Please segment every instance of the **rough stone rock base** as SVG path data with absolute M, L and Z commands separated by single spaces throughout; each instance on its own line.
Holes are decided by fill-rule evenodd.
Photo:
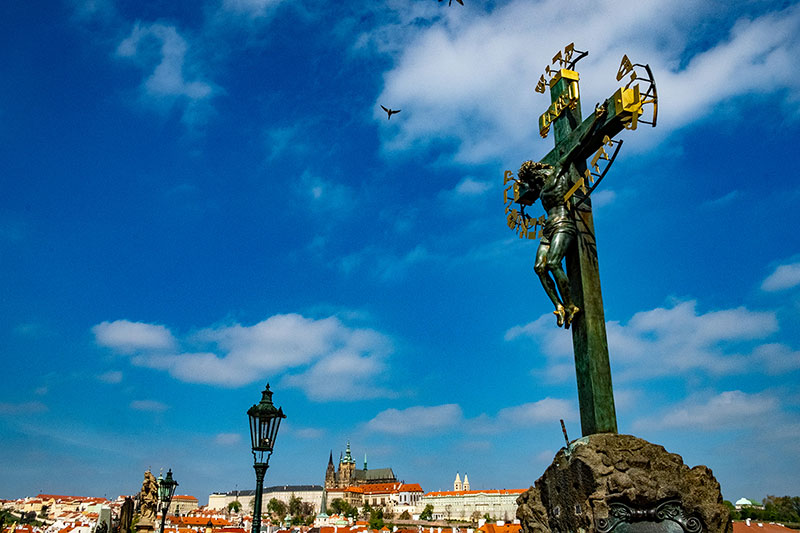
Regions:
M 558 452 L 553 462 L 531 488 L 518 498 L 517 518 L 521 521 L 523 533 L 701 533 L 732 533 L 729 510 L 723 503 L 719 484 L 707 466 L 687 467 L 679 455 L 667 452 L 663 447 L 630 435 L 596 434 L 576 440 Z

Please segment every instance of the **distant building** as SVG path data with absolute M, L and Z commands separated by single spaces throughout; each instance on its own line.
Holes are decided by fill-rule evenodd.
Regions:
M 761 509 L 765 508 L 761 504 L 756 502 L 755 500 L 751 500 L 746 498 L 741 498 L 735 502 L 734 506 L 736 510 L 740 510 L 743 508 L 748 508 Z
M 367 504 L 371 507 L 380 507 L 396 515 L 408 510 L 409 514 L 414 514 L 417 505 L 422 497 L 423 491 L 419 484 L 408 484 L 400 482 L 392 483 L 367 484 L 355 487 L 350 487 L 343 489 L 332 489 L 327 491 L 328 503 L 339 497 L 354 507 L 360 508 Z
M 454 491 L 445 491 L 429 492 L 422 497 L 416 507 L 418 515 L 428 504 L 433 506 L 432 514 L 434 519 L 470 520 L 474 517 L 481 518 L 487 515 L 492 519 L 509 521 L 515 519 L 517 507 L 516 499 L 527 489 L 508 489 L 470 490 L 469 480 L 466 474 L 462 483 L 458 472 L 453 485 Z
M 290 499 L 293 495 L 313 505 L 315 514 L 320 511 L 323 489 L 322 485 L 280 485 L 264 488 L 262 499 L 262 510 L 266 511 L 268 502 L 273 498 L 283 502 L 288 505 Z M 223 493 L 214 493 L 209 496 L 208 507 L 212 509 L 226 509 L 231 502 L 237 500 L 241 503 L 243 510 L 252 512 L 254 508 L 253 502 L 255 494 L 255 490 L 243 490 Z
M 369 484 L 396 483 L 397 480 L 391 468 L 381 468 L 369 470 L 367 467 L 367 460 L 365 455 L 363 469 L 356 469 L 356 463 L 351 454 L 349 441 L 346 447 L 346 451 L 344 455 L 339 457 L 338 472 L 334 465 L 332 451 L 330 455 L 325 477 L 325 489 L 329 491 L 332 489 L 344 489 Z
M 188 495 L 174 495 L 169 507 L 168 514 L 179 516 L 184 515 L 189 512 L 198 508 L 199 504 L 198 500 L 196 497 Z

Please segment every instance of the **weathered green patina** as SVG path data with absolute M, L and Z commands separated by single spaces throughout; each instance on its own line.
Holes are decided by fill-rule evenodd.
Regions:
M 617 427 L 597 254 L 591 200 L 587 197 L 575 211 L 578 234 L 575 245 L 567 254 L 566 260 L 571 292 L 574 302 L 582 311 L 573 319 L 572 332 L 582 430 L 584 436 L 596 433 L 617 433 Z M 624 129 L 622 122 L 609 117 L 607 104 L 605 114 L 598 119 L 595 113 L 582 122 L 580 99 L 573 108 L 568 108 L 551 124 L 556 146 L 541 161 L 556 167 L 566 167 L 570 182 L 575 182 L 583 176 L 586 169 L 586 159 L 602 145 L 605 134 L 610 136 Z M 551 86 L 551 99 L 555 100 L 567 87 L 568 79 L 562 77 Z M 572 197 L 573 206 L 580 200 L 580 194 Z
M 598 157 L 612 161 L 602 147 L 611 143 L 610 139 L 627 127 L 634 130 L 645 103 L 654 104 L 653 120 L 647 124 L 655 125 L 655 85 L 650 75 L 650 87 L 642 98 L 638 85 L 628 88 L 637 79 L 635 73 L 631 75 L 631 82 L 596 107 L 589 117 L 582 119 L 577 72 L 560 68 L 550 82 L 551 108 L 539 119 L 542 135 L 553 132 L 555 147 L 537 163 L 527 162 L 522 166 L 514 187 L 514 200 L 524 207 L 540 199 L 547 212 L 547 219 L 539 236 L 544 237 L 537 252 L 536 270 L 548 295 L 555 305 L 558 325 L 572 330 L 582 430 L 584 436 L 600 433 L 617 433 L 617 428 L 591 200 L 586 188 L 592 175 L 587 168 L 597 171 Z M 512 210 L 508 225 L 522 227 L 526 235 L 531 223 L 537 221 Z M 633 67 L 625 56 L 617 80 L 631 71 Z M 567 284 L 560 266 L 562 256 L 566 259 Z M 587 167 L 587 160 L 592 154 L 596 155 Z M 569 244 L 564 257 L 565 238 Z M 554 200 L 555 189 L 560 196 Z

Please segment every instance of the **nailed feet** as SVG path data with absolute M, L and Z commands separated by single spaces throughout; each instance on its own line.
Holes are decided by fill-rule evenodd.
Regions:
M 566 311 L 565 322 L 565 329 L 569 329 L 570 326 L 575 316 L 580 312 L 580 308 L 570 303 Z
M 556 315 L 558 327 L 563 327 L 568 330 L 575 316 L 580 312 L 580 308 L 573 304 L 569 304 L 566 309 L 563 305 L 558 305 L 556 310 L 552 313 Z

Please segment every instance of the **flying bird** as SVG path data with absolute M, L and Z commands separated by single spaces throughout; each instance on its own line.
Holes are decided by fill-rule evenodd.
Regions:
M 459 4 L 463 6 L 463 0 L 456 0 Z M 452 4 L 452 0 L 449 0 L 448 6 L 451 6 Z M 443 0 L 439 0 L 440 3 Z
M 388 114 L 387 120 L 389 120 L 393 114 L 399 113 L 402 110 L 396 110 L 388 109 L 382 105 L 380 106 L 386 113 L 387 111 L 387 116 Z

